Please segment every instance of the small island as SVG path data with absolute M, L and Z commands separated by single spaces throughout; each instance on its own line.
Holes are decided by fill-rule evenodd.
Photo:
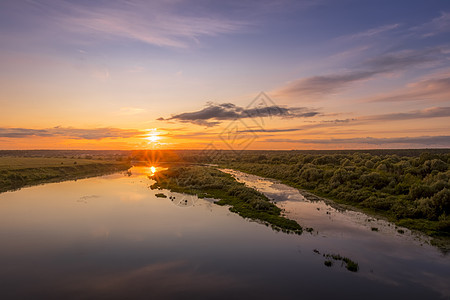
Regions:
M 275 205 L 263 194 L 238 182 L 231 176 L 211 167 L 203 166 L 194 166 L 175 166 L 160 172 L 154 179 L 156 182 L 150 187 L 153 189 L 158 188 L 167 189 L 176 192 L 198 195 L 201 199 L 205 197 L 219 199 L 215 204 L 222 205 L 229 205 L 231 211 L 236 213 L 245 218 L 263 223 L 268 226 L 271 226 L 274 230 L 289 233 L 302 234 L 302 227 L 295 221 L 281 216 L 281 209 Z

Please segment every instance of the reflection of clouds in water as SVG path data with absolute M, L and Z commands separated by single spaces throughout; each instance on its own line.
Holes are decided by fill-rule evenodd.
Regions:
M 419 284 L 434 290 L 440 294 L 443 298 L 448 299 L 450 298 L 450 271 L 447 273 L 449 273 L 447 277 L 443 277 L 429 272 L 424 271 L 421 275 L 422 275 L 421 279 L 417 281 L 417 278 L 410 278 L 410 280 Z M 447 270 L 450 270 L 449 266 L 447 266 Z
M 109 237 L 110 233 L 109 229 L 107 227 L 103 226 L 100 226 L 95 228 L 91 231 L 91 235 L 93 238 L 102 239 L 106 239 Z
M 78 199 L 77 202 L 88 203 L 88 200 L 91 199 L 95 198 L 99 198 L 101 196 L 95 195 L 85 195 L 87 196 L 83 196 Z
M 195 293 L 203 295 L 214 292 L 214 296 L 219 291 L 223 290 L 225 293 L 230 286 L 242 285 L 236 280 L 232 278 L 212 273 L 201 273 L 183 261 L 171 261 L 173 262 L 157 263 L 151 264 L 140 268 L 103 274 L 84 275 L 79 278 L 75 278 L 68 276 L 62 280 L 69 280 L 70 283 L 59 284 L 55 285 L 55 289 L 61 288 L 54 293 L 68 293 L 68 290 L 79 295 L 100 295 L 106 299 L 145 299 L 157 299 L 178 297 L 191 295 Z
M 141 201 L 146 198 L 147 198 L 147 196 L 141 193 L 133 192 L 129 191 L 131 192 L 125 192 L 120 194 L 119 197 L 120 201 L 125 202 L 136 202 Z

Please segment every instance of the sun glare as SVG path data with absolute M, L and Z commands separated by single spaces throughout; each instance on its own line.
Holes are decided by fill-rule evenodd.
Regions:
M 156 168 L 153 166 L 151 166 L 150 169 L 151 173 L 155 173 L 156 172 Z
M 156 144 L 161 138 L 160 133 L 158 132 L 156 128 L 152 128 L 154 129 L 149 129 L 147 135 L 143 138 L 146 139 L 149 143 Z

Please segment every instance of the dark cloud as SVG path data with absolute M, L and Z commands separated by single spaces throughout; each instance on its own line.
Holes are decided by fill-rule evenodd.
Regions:
M 267 139 L 264 141 L 269 142 L 297 143 L 306 144 L 368 144 L 372 145 L 395 144 L 405 144 L 427 146 L 439 146 L 450 147 L 450 136 L 422 136 L 418 137 L 406 137 L 384 138 L 377 138 L 369 137 L 359 138 L 323 139 Z
M 83 139 L 98 140 L 106 138 L 127 138 L 144 134 L 140 131 L 131 129 L 105 128 L 84 129 L 68 127 L 67 128 L 61 127 L 53 127 L 55 128 L 41 129 L 17 128 L 0 128 L 0 137 L 7 138 L 18 138 L 41 137 L 63 137 L 75 139 Z
M 51 135 L 47 130 L 43 129 L 39 130 L 37 129 L 17 128 L 0 128 L 0 137 L 11 138 L 21 138 L 33 136 L 40 136 L 42 137 L 47 136 L 51 136 Z
M 364 62 L 357 68 L 346 72 L 326 75 L 303 78 L 298 79 L 275 91 L 272 94 L 277 97 L 299 97 L 303 100 L 310 98 L 316 98 L 335 93 L 350 86 L 353 83 L 369 79 L 380 74 L 393 72 L 419 65 L 439 60 L 443 54 L 442 48 L 431 48 L 424 50 L 409 50 L 385 54 L 371 59 Z
M 229 103 L 215 104 L 217 103 L 207 103 L 206 107 L 198 111 L 177 114 L 165 119 L 161 117 L 156 120 L 162 120 L 169 121 L 173 120 L 186 123 L 190 123 L 210 127 L 218 125 L 223 121 L 250 118 L 276 117 L 289 118 L 306 118 L 315 116 L 319 114 L 319 112 L 303 107 L 283 107 L 275 105 L 263 107 L 259 107 L 245 108 Z

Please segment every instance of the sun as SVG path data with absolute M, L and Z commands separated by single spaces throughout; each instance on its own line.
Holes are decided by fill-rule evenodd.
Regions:
M 149 141 L 149 143 L 156 144 L 161 138 L 160 134 L 157 130 L 156 128 L 152 128 L 154 129 L 149 129 L 147 135 L 143 138 Z
M 153 134 L 145 138 L 147 139 L 147 140 L 153 143 L 156 143 L 160 138 L 159 136 L 155 134 L 154 136 Z

